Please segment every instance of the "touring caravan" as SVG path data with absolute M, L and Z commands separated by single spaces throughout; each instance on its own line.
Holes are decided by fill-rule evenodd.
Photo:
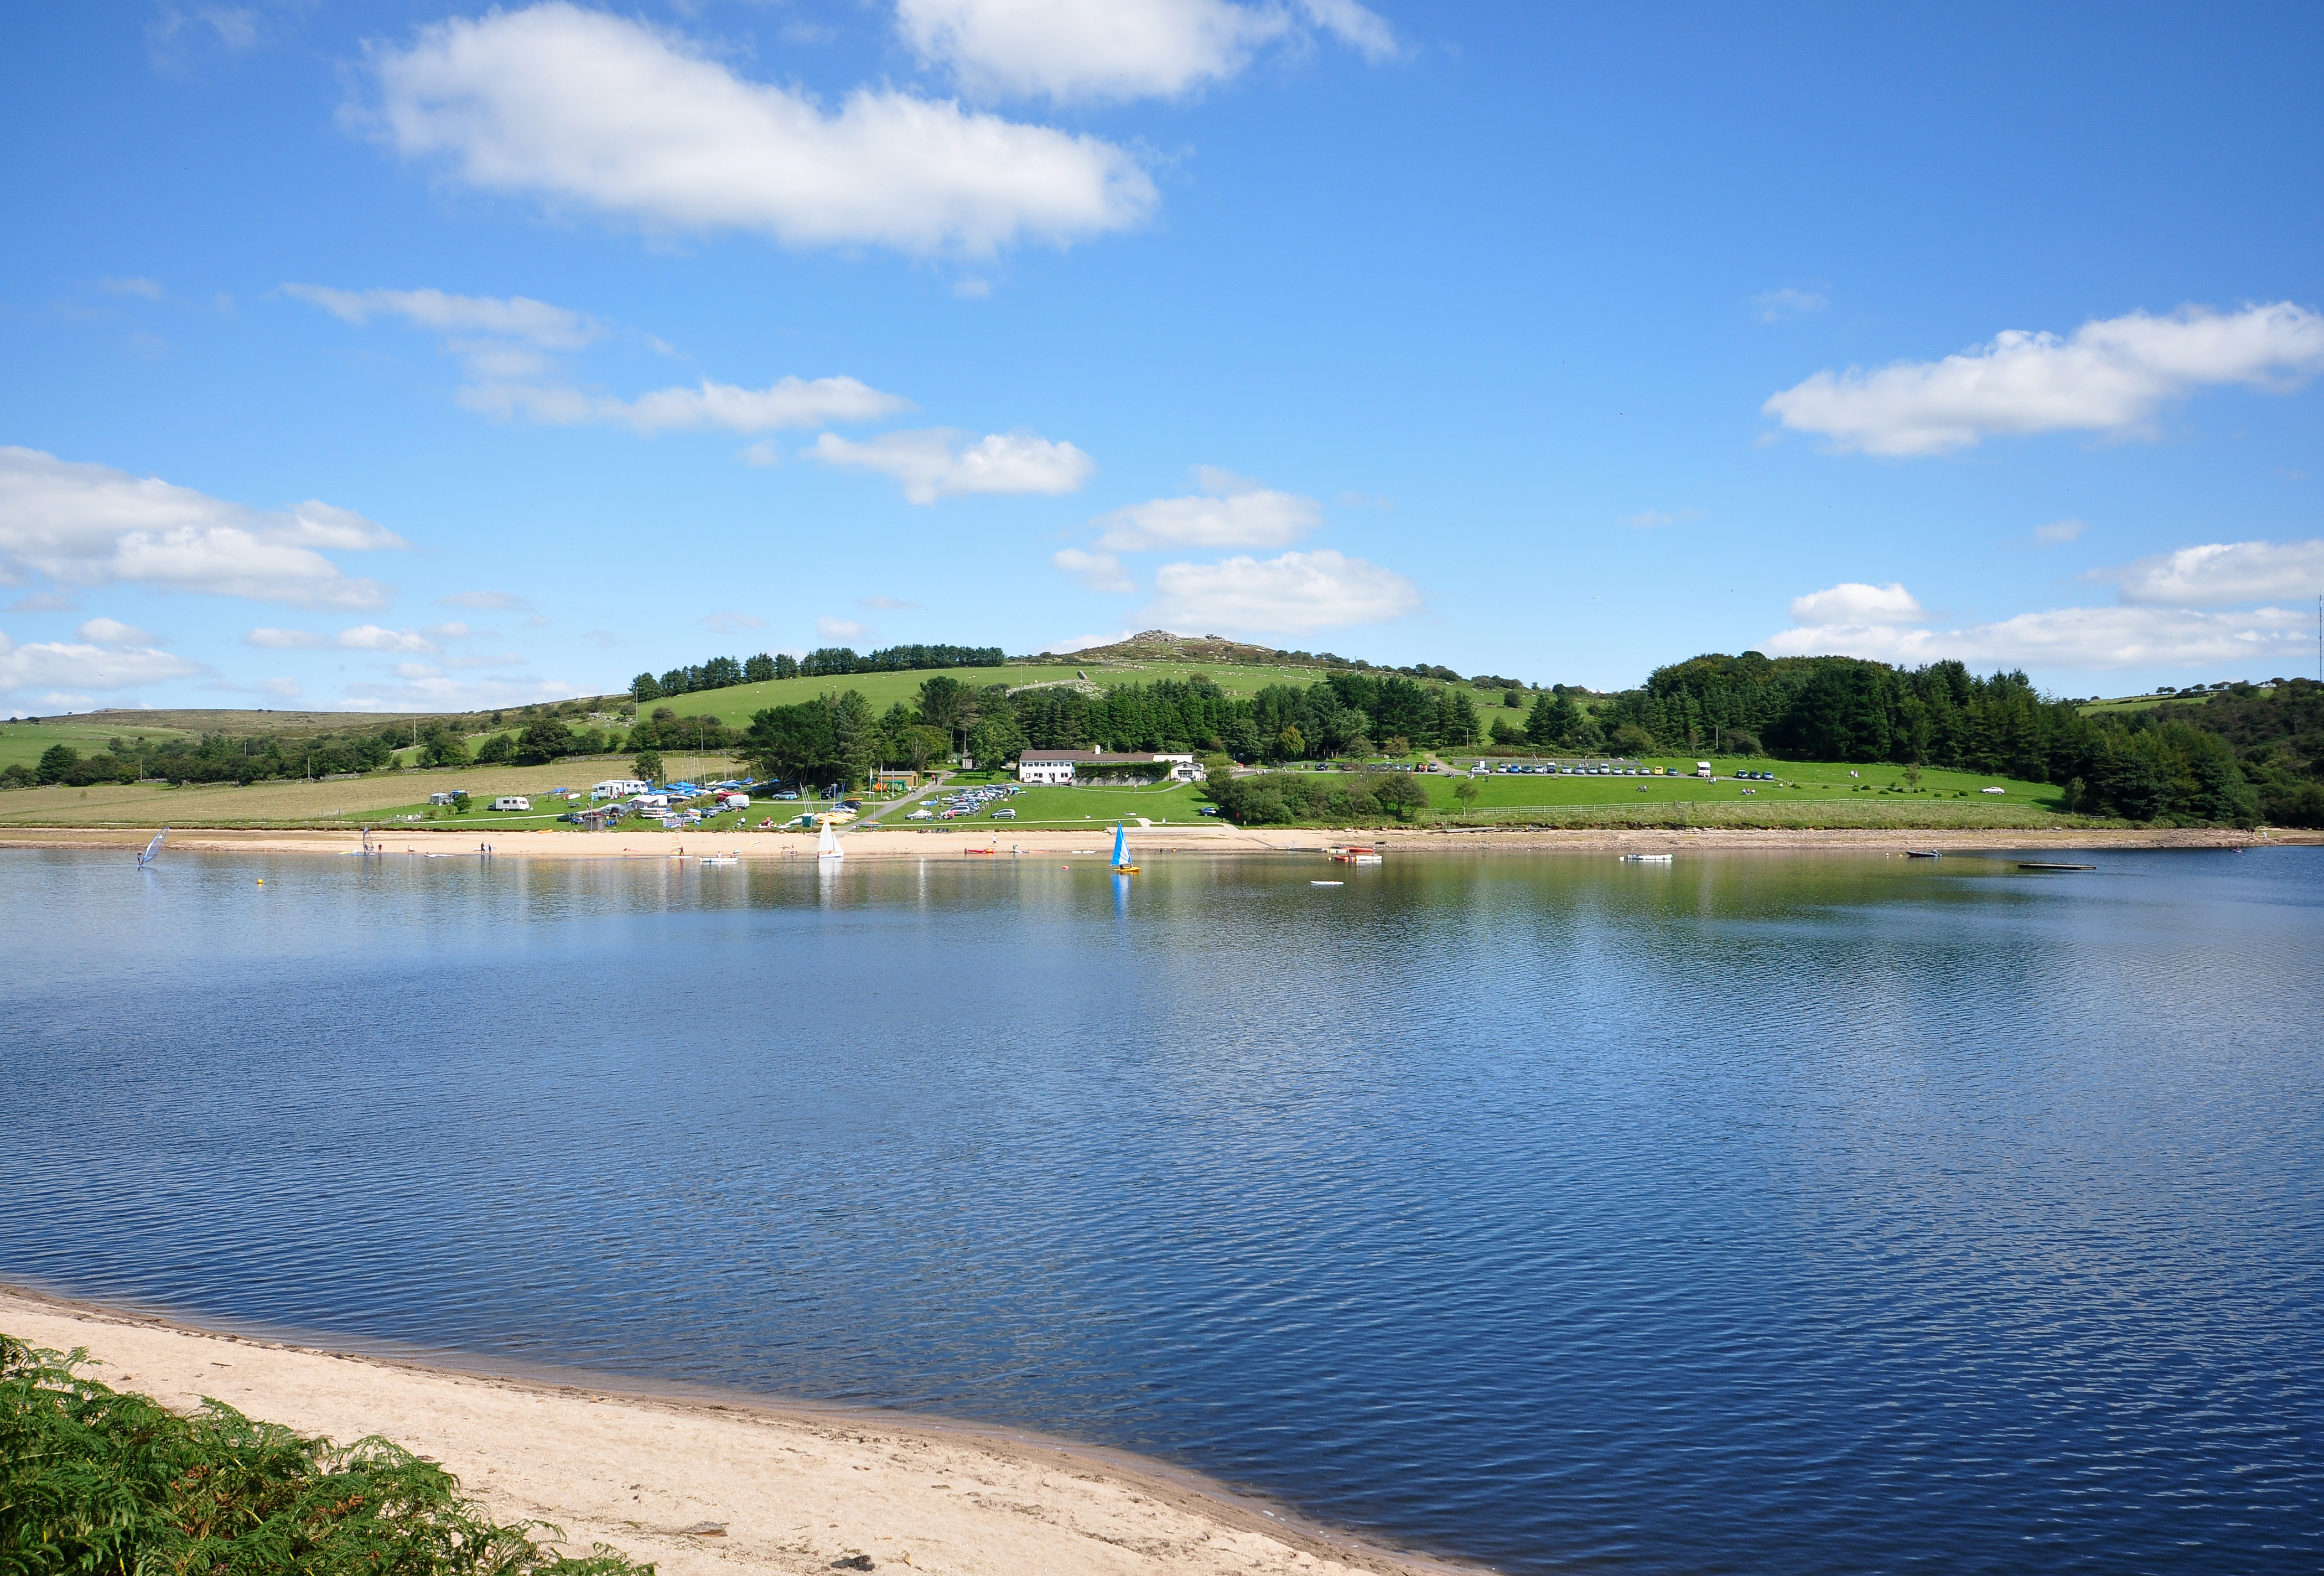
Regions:
M 531 809 L 530 798 L 521 796 L 502 796 L 495 798 L 491 807 L 495 811 L 505 811 L 526 812 Z

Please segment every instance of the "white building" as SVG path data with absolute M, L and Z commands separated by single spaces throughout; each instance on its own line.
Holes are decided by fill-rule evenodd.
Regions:
M 1028 750 L 1020 754 L 1018 770 L 1019 781 L 1030 784 L 1071 785 L 1080 779 L 1102 779 L 1110 776 L 1131 776 L 1133 769 L 1167 764 L 1167 780 L 1182 783 L 1204 781 L 1205 771 L 1191 753 L 1122 752 Z

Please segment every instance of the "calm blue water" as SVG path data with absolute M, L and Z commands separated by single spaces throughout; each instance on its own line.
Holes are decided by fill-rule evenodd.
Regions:
M 760 870 L 170 855 L 142 876 L 125 855 L 0 853 L 10 944 L 0 1029 L 0 1274 L 95 1295 L 495 1357 L 1033 1426 L 1157 1454 L 1277 1497 L 1326 1522 L 1517 1571 L 2313 1571 L 2324 1558 L 2323 850 L 2099 854 L 2098 873 L 2034 877 L 1995 861 L 1729 855 L 1628 867 L 1603 856 L 1449 856 L 1328 873 L 1314 858 L 1154 861 L 1135 882 L 1030 861 Z

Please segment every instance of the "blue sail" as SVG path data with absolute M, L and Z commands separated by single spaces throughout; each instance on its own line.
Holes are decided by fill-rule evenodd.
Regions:
M 1118 822 L 1112 858 L 1113 866 L 1121 867 L 1128 863 L 1126 838 L 1126 829 L 1122 824 Z

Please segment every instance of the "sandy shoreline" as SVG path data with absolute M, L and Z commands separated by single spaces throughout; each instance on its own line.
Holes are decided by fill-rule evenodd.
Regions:
M 543 1378 L 468 1373 L 374 1353 L 329 1350 L 190 1326 L 159 1315 L 60 1300 L 22 1288 L 0 1287 L 0 1332 L 55 1350 L 89 1350 L 86 1376 L 186 1411 L 212 1396 L 254 1416 L 344 1442 L 378 1433 L 447 1467 L 497 1520 L 555 1523 L 574 1553 L 603 1542 L 675 1576 L 744 1570 L 827 1574 L 834 1560 L 865 1553 L 877 1566 L 981 1576 L 1055 1571 L 1114 1576 L 1255 1571 L 1335 1576 L 1437 1576 L 1469 1568 L 1389 1551 L 1301 1524 L 1287 1513 L 1123 1452 L 879 1413 L 761 1405 L 748 1398 L 644 1395 Z
M 1352 841 L 1398 853 L 1576 851 L 1831 850 L 1887 854 L 1923 847 L 1954 851 L 2209 848 L 2324 843 L 2324 832 L 2282 829 L 2044 829 L 1671 828 L 1617 829 L 1385 828 L 1354 832 L 1214 825 L 1134 828 L 1129 834 L 1134 855 L 1316 853 Z M 411 830 L 374 834 L 389 857 L 475 857 L 487 841 L 495 858 L 634 861 L 734 855 L 750 862 L 814 862 L 814 839 L 788 833 L 660 834 L 509 832 L 493 834 Z M 872 829 L 844 837 L 849 859 L 1005 861 L 1013 857 L 1102 857 L 1111 851 L 1111 828 L 1102 830 L 968 832 Z M 348 855 L 359 849 L 359 835 L 343 831 L 280 831 L 191 828 L 171 832 L 169 847 L 179 852 Z M 152 830 L 13 827 L 0 832 L 0 849 L 142 850 Z

